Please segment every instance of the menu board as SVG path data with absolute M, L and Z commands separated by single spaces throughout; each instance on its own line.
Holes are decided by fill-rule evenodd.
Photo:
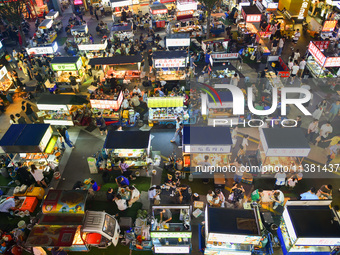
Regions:
M 155 68 L 159 68 L 176 67 L 185 67 L 186 65 L 186 59 L 184 58 L 181 58 L 177 59 L 155 59 L 154 62 Z
M 258 245 L 262 237 L 260 236 L 241 235 L 231 234 L 224 234 L 214 233 L 210 233 L 208 239 L 208 243 L 211 242 L 225 242 L 234 243 L 247 244 L 251 244 Z
M 151 97 L 153 98 L 148 98 L 148 107 L 150 108 L 154 108 L 173 107 L 183 107 L 183 97 Z
M 334 31 L 335 27 L 337 23 L 337 21 L 335 20 L 328 20 L 330 21 L 325 21 L 324 25 L 322 29 L 322 32 L 330 32 Z
M 190 238 L 192 237 L 192 233 L 190 232 L 151 232 L 151 238 Z

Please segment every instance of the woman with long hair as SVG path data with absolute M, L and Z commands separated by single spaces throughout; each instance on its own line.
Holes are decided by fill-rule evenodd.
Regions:
M 43 186 L 42 185 L 47 188 L 48 186 L 45 181 L 44 178 L 43 171 L 38 169 L 37 168 L 33 163 L 31 166 L 31 171 L 30 171 L 35 180 L 38 184 L 39 186 Z

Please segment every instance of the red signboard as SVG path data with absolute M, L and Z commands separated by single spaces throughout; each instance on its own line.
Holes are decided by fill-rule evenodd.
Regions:
M 246 20 L 246 22 L 251 22 L 249 23 L 256 22 L 260 22 L 261 18 L 261 15 L 253 14 L 249 14 L 251 15 L 247 15 Z
M 284 62 L 281 57 L 279 57 L 279 61 L 280 65 L 283 69 L 282 71 L 278 71 L 277 75 L 284 78 L 289 77 L 290 77 L 290 71 L 288 67 Z
M 330 42 L 331 41 L 313 41 L 313 42 L 320 50 L 327 49 L 328 49 Z
M 160 14 L 167 14 L 168 13 L 168 9 L 162 9 L 158 10 L 151 10 L 151 14 L 155 15 Z
M 324 55 L 316 45 L 312 42 L 310 42 L 309 47 L 308 49 L 310 53 L 314 56 L 315 60 L 322 66 L 324 65 L 326 58 Z
M 340 57 L 328 57 L 325 62 L 324 67 L 339 67 L 340 65 Z
M 337 23 L 337 21 L 325 21 L 324 25 L 322 29 L 322 32 L 330 32 L 334 31 L 335 27 Z
M 175 0 L 160 0 L 160 3 L 164 3 L 162 4 L 166 3 L 175 2 Z

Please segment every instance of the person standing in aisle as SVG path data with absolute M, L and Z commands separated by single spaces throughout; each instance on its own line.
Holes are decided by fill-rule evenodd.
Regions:
M 334 103 L 332 103 L 329 109 L 329 116 L 328 114 L 329 119 L 328 119 L 331 123 L 337 115 L 338 116 L 339 116 L 340 110 L 340 100 L 338 100 Z
M 285 37 L 281 37 L 278 44 L 278 51 L 277 53 L 280 57 L 281 55 L 283 50 L 285 39 Z
M 237 73 L 235 73 L 233 77 L 231 79 L 231 85 L 236 86 L 237 87 L 240 80 L 240 79 Z
M 98 112 L 96 118 L 96 124 L 99 129 L 101 135 L 103 135 L 104 130 L 105 132 L 106 136 L 108 132 L 107 130 L 107 127 L 104 119 L 101 114 L 101 112 Z
M 176 122 L 176 129 L 175 133 L 173 137 L 170 141 L 170 142 L 174 143 L 176 140 L 179 134 L 180 130 L 180 124 L 182 123 L 180 117 L 177 117 Z
M 64 140 L 66 144 L 71 148 L 75 148 L 74 144 L 70 141 L 69 135 L 67 130 L 65 129 L 67 128 L 57 128 L 57 130 L 59 134 L 60 141 L 62 145 L 62 148 L 65 149 L 65 147 Z
M 279 172 L 275 174 L 275 178 L 276 178 L 274 189 L 277 190 L 281 188 L 281 187 L 285 185 L 286 181 L 286 174 L 283 172 Z
M 293 45 L 292 50 L 294 50 L 294 48 L 296 45 L 301 35 L 300 31 L 298 28 L 294 34 L 292 41 L 293 41 Z
M 299 65 L 299 72 L 300 78 L 302 78 L 302 74 L 303 75 L 306 64 L 305 58 L 303 57 L 302 57 L 300 62 Z
M 306 138 L 307 138 L 309 142 L 313 142 L 314 141 L 314 137 L 319 131 L 319 126 L 318 128 L 319 121 L 316 119 L 314 119 L 309 125 L 307 131 L 307 133 Z
M 312 115 L 314 119 L 318 119 L 319 120 L 326 109 L 327 105 L 327 102 L 324 98 L 322 101 L 318 103 L 316 109 L 313 113 Z
M 300 58 L 300 53 L 298 48 L 294 53 L 293 56 L 293 60 L 296 61 Z
M 43 186 L 42 185 L 47 188 L 48 188 L 48 186 L 45 181 L 44 178 L 43 171 L 38 169 L 37 168 L 33 163 L 31 166 L 31 171 L 30 171 L 35 180 L 39 186 Z
M 24 101 L 22 101 L 22 111 L 24 111 L 27 116 L 32 123 L 35 123 L 38 119 L 38 117 L 37 117 L 35 112 L 33 111 L 32 107 L 28 102 Z M 25 107 L 24 105 L 25 103 Z
M 299 66 L 297 61 L 295 60 L 291 70 L 291 79 L 290 84 L 293 84 L 295 77 L 296 77 L 299 70 Z
M 279 40 L 278 38 L 274 38 L 272 44 L 272 49 L 271 47 L 272 55 L 276 55 L 278 46 Z

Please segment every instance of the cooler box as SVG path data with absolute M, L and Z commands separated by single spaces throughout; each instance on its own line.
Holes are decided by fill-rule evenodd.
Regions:
M 31 190 L 27 190 L 26 195 L 28 197 L 35 197 L 40 200 L 43 199 L 43 198 L 45 194 L 45 190 L 41 187 L 35 187 L 30 191 Z
M 31 213 L 33 213 L 38 203 L 38 199 L 35 197 L 26 197 L 22 205 L 19 209 L 20 211 L 24 211 L 28 210 Z
M 252 184 L 253 182 L 253 178 L 252 174 L 248 173 L 244 173 L 242 178 L 241 181 L 242 182 L 248 184 Z
M 222 173 L 215 173 L 214 176 L 214 184 L 216 188 L 224 189 L 225 185 L 225 175 Z

